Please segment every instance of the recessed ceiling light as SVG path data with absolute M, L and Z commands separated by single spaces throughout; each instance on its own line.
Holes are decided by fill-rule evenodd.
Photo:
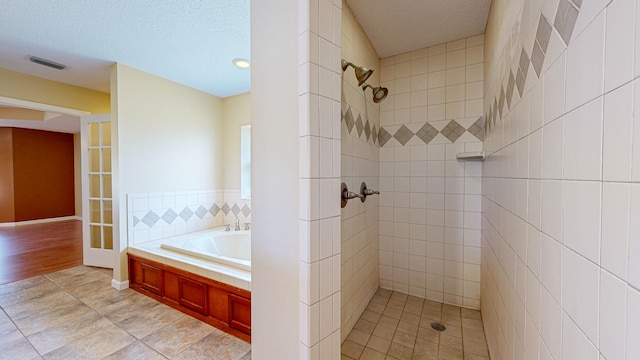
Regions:
M 234 65 L 235 65 L 240 68 L 248 68 L 250 67 L 250 63 L 249 60 L 240 58 L 237 58 L 232 61 Z

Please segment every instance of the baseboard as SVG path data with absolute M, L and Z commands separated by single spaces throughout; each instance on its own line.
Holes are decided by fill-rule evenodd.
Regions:
M 129 280 L 123 281 L 121 282 L 114 279 L 112 279 L 111 284 L 112 287 L 120 291 L 129 288 Z
M 0 223 L 0 227 L 8 227 L 37 224 L 53 222 L 73 220 L 82 220 L 82 218 L 78 216 L 64 216 L 66 217 L 61 217 L 42 219 L 31 220 L 16 222 Z

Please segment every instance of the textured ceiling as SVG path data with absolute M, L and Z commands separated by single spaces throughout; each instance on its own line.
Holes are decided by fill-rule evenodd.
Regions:
M 116 61 L 220 97 L 225 97 L 248 91 L 250 87 L 250 70 L 237 68 L 231 63 L 234 58 L 250 58 L 250 41 L 249 0 L 45 0 L 2 0 L 0 15 L 0 67 L 45 78 L 109 93 L 109 67 Z M 68 69 L 59 71 L 28 62 L 27 58 L 33 55 L 68 65 Z
M 346 0 L 378 54 L 382 58 L 451 41 L 484 33 L 491 2 L 490 0 Z

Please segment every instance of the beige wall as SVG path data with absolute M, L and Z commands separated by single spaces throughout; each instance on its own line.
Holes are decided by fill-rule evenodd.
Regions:
M 0 96 L 74 109 L 86 111 L 96 114 L 110 112 L 110 99 L 108 94 L 84 88 L 44 79 L 0 68 Z
M 216 189 L 222 186 L 223 161 L 222 120 L 222 99 L 121 64 L 116 64 L 112 67 L 111 82 L 112 115 L 113 177 L 120 180 L 114 185 L 114 217 L 119 218 L 119 224 L 114 224 L 114 232 L 119 233 L 120 265 L 114 270 L 114 278 L 118 281 L 126 280 L 126 195 L 131 193 L 200 190 Z
M 223 189 L 240 189 L 240 130 L 241 126 L 251 124 L 251 93 L 245 93 L 239 95 L 228 97 L 223 100 L 222 114 L 223 122 L 223 169 Z

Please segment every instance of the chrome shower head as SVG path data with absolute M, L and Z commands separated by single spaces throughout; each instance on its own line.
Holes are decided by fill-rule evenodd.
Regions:
M 367 84 L 368 83 L 363 83 L 362 88 L 364 92 L 367 88 L 371 88 L 371 89 L 373 93 L 373 100 L 375 103 L 379 103 L 383 101 L 384 101 L 388 94 L 388 89 L 384 87 L 373 87 Z
M 342 70 L 345 72 L 349 65 L 350 66 L 354 68 L 354 70 L 355 74 L 358 81 L 358 86 L 361 86 L 372 74 L 374 70 L 361 66 L 357 66 L 343 59 L 341 61 Z

